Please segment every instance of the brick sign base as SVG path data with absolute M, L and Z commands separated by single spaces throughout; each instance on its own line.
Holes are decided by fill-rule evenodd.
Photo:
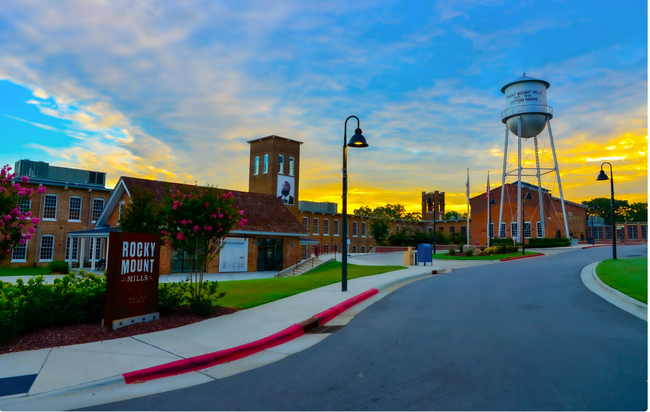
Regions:
M 158 291 L 160 252 L 160 236 L 151 234 L 117 233 L 111 233 L 109 239 L 109 248 L 105 308 L 105 316 L 102 322 L 102 326 L 111 329 L 115 329 L 132 324 L 158 319 Z

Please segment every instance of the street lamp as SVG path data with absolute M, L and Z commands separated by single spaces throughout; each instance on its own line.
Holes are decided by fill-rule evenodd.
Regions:
M 427 197 L 427 203 L 432 212 L 433 218 L 433 255 L 437 254 L 436 253 L 436 234 L 435 227 L 436 219 L 434 206 L 431 197 Z
M 522 232 L 522 255 L 525 255 L 525 204 L 525 200 L 532 200 L 532 197 L 530 193 L 530 189 L 528 191 L 522 202 Z
M 491 240 L 493 237 L 492 223 L 491 214 L 491 206 L 496 204 L 495 198 L 490 195 L 490 201 L 488 205 L 488 228 L 489 232 L 488 239 L 488 247 L 492 246 L 491 245 Z
M 614 261 L 617 259 L 616 246 L 616 226 L 615 221 L 614 198 L 614 194 L 613 171 L 612 166 L 610 162 L 605 162 L 601 164 L 601 169 L 596 181 L 610 180 L 611 184 L 611 204 L 612 234 L 613 256 Z M 603 170 L 603 164 L 608 164 L 610 167 L 611 180 Z
M 342 168 L 343 178 L 342 187 L 343 217 L 342 258 L 342 291 L 347 292 L 347 256 L 348 252 L 347 247 L 347 199 L 348 185 L 347 166 L 347 146 L 359 148 L 368 147 L 365 137 L 361 133 L 359 117 L 354 116 L 350 116 L 345 120 L 344 129 L 343 162 L 343 170 Z M 355 118 L 357 121 L 357 127 L 354 134 L 348 143 L 347 138 L 347 121 L 351 118 Z

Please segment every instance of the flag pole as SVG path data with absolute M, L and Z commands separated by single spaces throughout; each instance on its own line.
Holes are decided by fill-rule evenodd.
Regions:
M 470 212 L 469 197 L 470 193 L 469 174 L 469 168 L 467 168 L 467 220 L 467 246 L 469 250 L 470 244 L 470 231 L 469 222 L 470 218 L 469 214 Z
M 487 202 L 486 207 L 488 214 L 488 218 L 486 219 L 487 229 L 486 231 L 487 235 L 487 244 L 486 242 L 488 249 L 490 246 L 490 238 L 491 234 L 490 229 L 490 220 L 491 216 L 490 211 L 490 191 L 489 176 L 489 172 L 488 170 L 487 181 L 487 189 L 486 196 Z

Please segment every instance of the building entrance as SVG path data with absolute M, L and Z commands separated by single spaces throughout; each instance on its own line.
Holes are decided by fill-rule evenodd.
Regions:
M 263 239 L 258 239 L 258 248 L 257 271 L 275 271 L 281 269 L 283 262 L 283 239 Z

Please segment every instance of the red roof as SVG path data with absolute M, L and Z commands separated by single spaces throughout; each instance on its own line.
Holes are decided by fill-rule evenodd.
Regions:
M 303 226 L 281 201 L 273 195 L 236 191 L 218 188 L 218 190 L 232 193 L 239 208 L 244 211 L 244 217 L 248 223 L 235 230 L 279 233 L 306 234 Z M 137 186 L 146 189 L 152 193 L 156 202 L 162 202 L 168 185 L 179 187 L 191 185 L 121 176 L 127 190 Z

